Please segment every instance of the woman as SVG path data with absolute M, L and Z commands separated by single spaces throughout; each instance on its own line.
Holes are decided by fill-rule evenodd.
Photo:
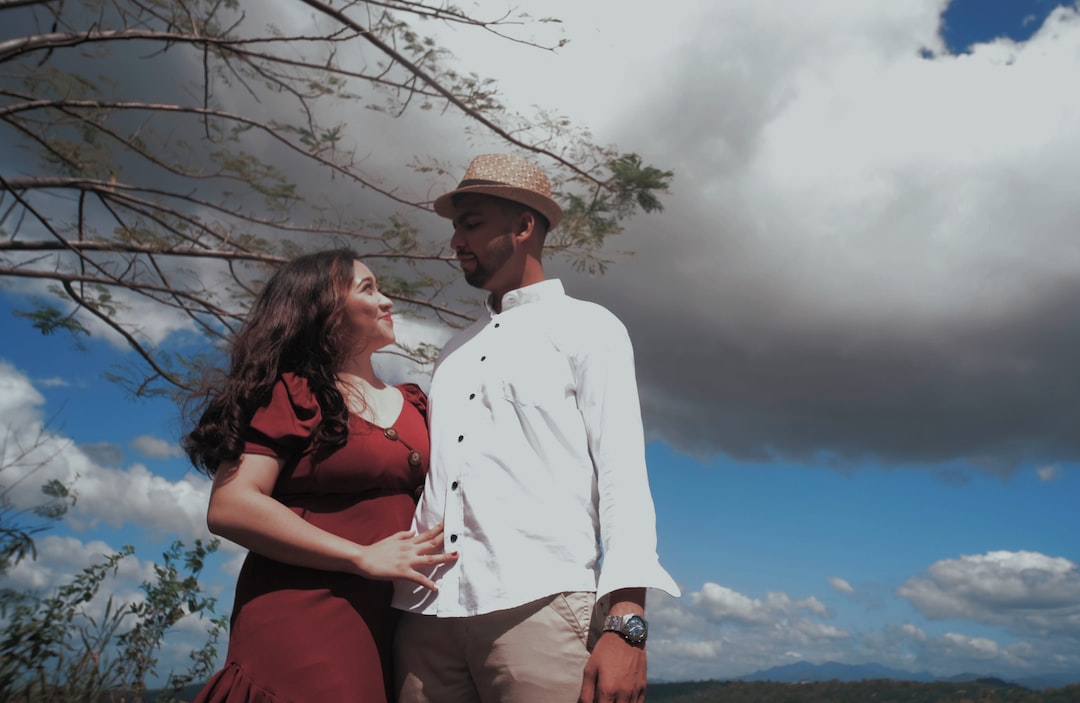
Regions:
M 441 526 L 418 535 L 407 532 L 427 465 L 426 398 L 416 385 L 388 386 L 374 374 L 372 354 L 395 340 L 390 300 L 380 292 L 374 275 L 350 250 L 336 250 L 299 257 L 278 270 L 261 291 L 232 346 L 230 371 L 199 396 L 205 408 L 184 446 L 194 464 L 214 477 L 206 521 L 212 532 L 250 549 L 237 582 L 226 665 L 203 689 L 196 702 L 300 703 L 389 700 L 391 644 L 396 616 L 390 606 L 391 578 L 405 578 L 433 589 L 435 585 L 416 568 L 454 561 L 456 554 L 444 554 Z

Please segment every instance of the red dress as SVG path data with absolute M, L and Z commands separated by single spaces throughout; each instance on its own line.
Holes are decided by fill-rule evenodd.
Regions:
M 197 703 L 342 703 L 347 701 L 382 703 L 392 699 L 391 650 L 396 614 L 390 605 L 393 584 L 346 574 L 287 565 L 250 552 L 238 578 L 225 668 L 215 675 L 196 698 Z M 322 415 L 305 379 L 286 373 L 274 388 L 270 402 L 256 411 L 245 439 L 245 452 L 280 457 L 286 461 L 272 495 L 313 525 L 365 545 L 410 527 L 415 503 L 428 463 L 426 399 L 420 388 L 410 383 L 399 387 L 406 400 L 391 432 L 351 415 L 347 443 L 315 464 L 310 453 L 310 438 Z M 408 461 L 414 450 L 421 460 Z

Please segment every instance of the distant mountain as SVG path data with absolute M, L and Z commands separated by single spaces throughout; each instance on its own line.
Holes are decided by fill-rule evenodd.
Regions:
M 980 674 L 970 673 L 963 673 L 961 674 L 945 677 L 939 677 L 935 680 L 946 682 L 962 683 L 972 681 L 985 681 L 1000 686 L 1018 686 L 1019 684 L 1015 682 L 1005 680 L 998 677 L 991 677 Z
M 1000 677 L 970 673 L 947 677 L 936 677 L 928 672 L 914 672 L 896 669 L 875 663 L 854 665 L 831 662 L 816 664 L 798 662 L 793 664 L 775 667 L 739 677 L 733 680 L 753 682 L 769 681 L 783 683 L 794 683 L 806 681 L 836 681 L 850 682 L 874 679 L 888 679 L 900 681 L 935 682 L 961 682 L 985 680 L 993 680 L 1034 690 L 1057 688 L 1080 683 L 1080 674 L 1053 674 L 1005 680 Z
M 1033 690 L 1042 690 L 1067 687 L 1071 685 L 1080 684 L 1080 673 L 1075 674 L 1049 674 L 1038 676 L 1015 679 L 1016 683 Z
M 735 678 L 744 681 L 768 681 L 790 683 L 796 683 L 802 681 L 824 681 L 837 680 L 846 682 L 873 679 L 886 679 L 931 682 L 935 680 L 934 676 L 927 672 L 913 672 L 895 669 L 875 663 L 852 665 L 835 662 L 828 662 L 821 664 L 813 664 L 806 662 L 799 662 L 776 667 Z

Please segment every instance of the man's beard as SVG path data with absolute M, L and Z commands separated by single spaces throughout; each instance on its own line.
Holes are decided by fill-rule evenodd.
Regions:
M 476 256 L 476 264 L 472 271 L 465 272 L 464 276 L 467 283 L 474 287 L 483 288 L 490 280 L 509 260 L 513 254 L 512 232 L 498 239 L 496 245 L 486 251 L 484 257 Z

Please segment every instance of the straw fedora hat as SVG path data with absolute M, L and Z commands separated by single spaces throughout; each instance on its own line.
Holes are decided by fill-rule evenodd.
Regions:
M 537 211 L 547 219 L 549 229 L 555 228 L 563 217 L 562 209 L 551 197 L 550 181 L 547 176 L 537 165 L 519 156 L 504 154 L 490 154 L 474 157 L 463 178 L 455 189 L 437 198 L 434 202 L 434 210 L 440 216 L 452 219 L 454 215 L 454 197 L 471 193 L 497 197 L 525 205 Z

